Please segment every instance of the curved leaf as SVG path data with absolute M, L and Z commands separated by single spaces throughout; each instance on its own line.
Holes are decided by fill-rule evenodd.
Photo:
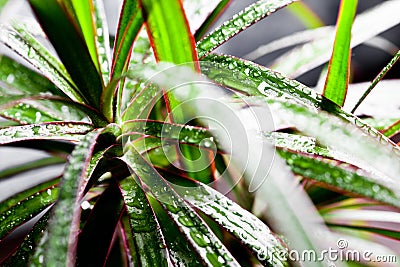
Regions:
M 393 150 L 395 154 L 400 149 L 387 138 L 375 129 L 371 127 L 362 120 L 342 110 L 336 105 L 317 93 L 313 90 L 294 80 L 287 78 L 276 72 L 248 61 L 228 56 L 208 55 L 201 64 L 202 72 L 216 82 L 250 96 L 265 96 L 266 98 L 279 99 L 283 101 L 293 101 L 305 107 L 314 112 L 318 109 L 326 110 L 335 116 L 356 126 L 366 134 L 377 140 L 382 144 Z
M 65 94 L 61 91 L 52 83 L 47 79 L 39 74 L 33 71 L 9 57 L 5 55 L 0 55 L 0 79 L 1 83 L 0 90 L 0 95 L 7 94 L 37 94 L 41 93 L 44 94 L 49 93 L 61 96 L 65 96 Z
M 149 266 L 168 266 L 168 253 L 162 249 L 166 245 L 159 227 L 158 222 L 139 181 L 132 177 L 128 177 L 120 182 L 120 189 L 124 198 L 125 207 L 129 216 L 130 228 L 126 234 L 128 235 L 132 235 L 135 243 L 135 255 L 137 252 L 138 258 L 136 265 Z
M 88 181 L 87 172 L 90 166 L 90 162 L 96 143 L 96 141 L 100 134 L 101 130 L 88 133 L 74 150 L 69 158 L 67 167 L 63 176 L 59 195 L 57 203 L 54 207 L 52 216 L 49 223 L 48 234 L 42 237 L 41 244 L 36 251 L 32 264 L 34 266 L 41 266 L 44 264 L 54 266 L 69 264 L 74 264 L 77 244 L 77 237 L 79 230 L 79 224 L 81 207 L 80 202 L 85 185 Z
M 7 119 L 11 120 L 23 125 L 28 124 L 32 124 L 44 122 L 52 122 L 59 121 L 63 118 L 58 117 L 54 114 L 48 114 L 51 112 L 46 112 L 41 108 L 35 105 L 30 104 L 21 102 L 13 106 L 0 109 L 0 116 Z M 20 100 L 20 97 L 15 98 Z
M 0 144 L 5 144 L 28 140 L 43 139 L 55 140 L 59 139 L 61 140 L 78 141 L 80 137 L 76 136 L 85 134 L 93 128 L 91 124 L 71 122 L 69 123 L 59 122 L 54 122 L 50 123 L 46 123 L 29 125 L 21 126 L 11 126 L 6 128 L 0 129 Z
M 322 144 L 330 147 L 331 146 L 342 153 L 346 153 L 348 158 L 355 162 L 355 165 L 360 165 L 365 170 L 374 172 L 376 176 L 370 178 L 375 182 L 393 190 L 397 196 L 400 192 L 400 188 L 396 186 L 398 174 L 400 171 L 399 165 L 396 163 L 399 156 L 398 152 L 392 147 L 381 143 L 371 136 L 364 135 L 362 131 L 353 125 L 341 119 L 335 117 L 325 112 L 321 112 L 315 113 L 301 106 L 274 100 L 266 100 L 270 108 L 279 113 L 279 117 L 287 123 L 293 125 L 300 131 L 308 135 L 313 136 Z M 380 155 L 378 159 L 376 155 Z
M 7 169 L 0 170 L 0 180 L 3 179 L 7 178 L 14 175 L 28 171 L 33 170 L 52 165 L 65 163 L 65 159 L 64 159 L 60 157 L 46 157 L 48 158 L 44 158 L 32 161 L 18 165 L 6 168 Z
M 220 225 L 226 230 L 235 236 L 255 254 L 264 265 L 277 266 L 288 266 L 286 259 L 282 259 L 282 255 L 286 254 L 287 250 L 280 241 L 261 220 L 232 201 L 225 196 L 209 187 L 196 182 L 196 186 L 188 189 L 182 193 L 185 200 L 198 209 L 215 220 Z
M 197 43 L 198 54 L 199 58 L 202 58 L 211 52 L 216 48 L 234 36 L 241 31 L 254 24 L 258 21 L 266 17 L 272 13 L 282 8 L 296 0 L 261 0 L 249 6 L 245 9 L 237 14 L 231 19 L 216 29 Z
M 157 61 L 161 61 L 172 62 L 177 64 L 197 61 L 197 55 L 193 36 L 190 32 L 186 17 L 182 5 L 181 1 L 175 0 L 165 1 L 145 0 L 141 0 L 142 8 L 146 23 L 146 27 Z
M 22 95 L 3 95 L 3 98 L 0 98 L 0 115 L 17 121 L 23 124 L 31 124 L 43 122 L 62 121 L 71 121 L 81 122 L 90 120 L 97 126 L 103 126 L 107 124 L 106 119 L 93 108 L 84 104 L 73 102 L 69 99 L 56 96 L 41 94 L 35 95 L 26 94 Z
M 119 20 L 116 37 L 114 44 L 112 63 L 111 68 L 111 80 L 119 80 L 122 74 L 128 69 L 132 51 L 132 47 L 135 42 L 135 40 L 138 36 L 144 22 L 142 15 L 142 11 L 138 0 L 124 0 L 119 18 Z M 102 96 L 103 110 L 107 117 L 115 117 L 115 121 L 120 121 L 121 106 L 123 102 L 123 96 L 125 87 L 124 78 L 122 78 L 118 88 L 118 83 L 111 83 L 107 87 Z M 118 107 L 113 107 L 115 103 Z
M 127 67 L 130 57 L 130 52 L 136 38 L 143 24 L 143 20 L 142 13 L 138 0 L 124 0 L 123 4 L 119 18 L 119 22 L 115 41 L 112 65 L 112 78 L 118 78 Z
M 34 224 L 33 228 L 25 238 L 22 243 L 16 251 L 9 257 L 3 262 L 0 262 L 1 266 L 8 267 L 24 267 L 29 265 L 29 260 L 41 237 L 47 225 L 48 220 L 50 211 L 48 211 Z
M 360 105 L 368 95 L 383 78 L 386 74 L 393 66 L 399 60 L 400 56 L 400 50 L 399 50 L 386 66 L 385 66 L 375 78 L 372 82 L 371 84 L 362 96 L 358 101 L 352 110 L 351 113 L 354 113 Z
M 76 261 L 78 266 L 104 266 L 110 250 L 112 246 L 112 240 L 122 213 L 123 206 L 123 202 L 121 194 L 116 184 L 113 183 L 104 191 L 96 202 L 85 225 L 79 235 L 78 249 Z M 76 259 L 71 257 L 70 261 L 74 261 Z M 95 248 L 92 244 L 96 244 Z
M 41 72 L 65 94 L 73 100 L 80 103 L 85 103 L 78 89 L 71 79 L 64 66 L 41 44 L 33 37 L 32 37 L 22 25 L 15 24 L 12 30 L 2 28 L 0 37 L 2 42 L 21 56 Z
M 348 167 L 330 163 L 319 158 L 315 158 L 300 154 L 294 153 L 288 151 L 280 150 L 279 153 L 286 161 L 294 173 L 298 174 L 303 176 L 323 183 L 336 188 L 350 192 L 398 207 L 400 207 L 400 198 L 391 190 L 393 189 L 378 184 L 367 177 L 359 174 L 356 170 L 352 171 Z
M 329 67 L 324 89 L 323 95 L 338 105 L 343 107 L 349 80 L 349 76 L 351 52 L 350 46 L 351 34 L 351 30 L 357 7 L 358 0 L 342 0 L 341 3 L 337 24 L 337 28 L 335 40 L 332 55 L 330 60 Z
M 148 186 L 156 198 L 167 212 L 174 222 L 179 228 L 181 232 L 185 235 L 189 242 L 207 265 L 212 266 L 219 266 L 223 264 L 229 264 L 229 266 L 239 266 L 239 265 L 217 238 L 205 224 L 201 219 L 168 184 L 146 160 L 139 154 L 135 148 L 130 145 L 125 155 L 121 159 L 125 161 L 145 184 Z
M 104 83 L 108 83 L 109 79 L 109 61 L 110 53 L 109 36 L 107 22 L 105 18 L 104 7 L 103 1 L 95 0 L 96 1 L 88 0 L 68 0 L 72 5 L 77 22 L 78 22 L 93 62 L 97 68 L 98 72 L 102 74 Z
M 58 193 L 58 189 L 56 186 L 60 179 L 58 178 L 47 182 L 40 184 L 15 195 L 0 203 L 0 214 L 2 214 L 0 218 L 0 241 L 8 234 L 21 224 L 31 219 L 42 211 L 56 200 Z
M 42 27 L 58 54 L 58 55 L 68 71 L 78 90 L 88 103 L 96 108 L 100 108 L 100 99 L 103 86 L 102 79 L 93 62 L 87 45 L 84 41 L 84 37 L 78 26 L 74 20 L 73 15 L 64 2 L 60 2 L 56 0 L 52 0 L 44 2 L 40 0 L 30 0 L 29 2 Z M 59 34 L 61 32 L 64 34 Z
M 152 207 L 157 216 L 160 226 L 162 232 L 164 236 L 172 263 L 176 266 L 181 266 L 196 267 L 202 265 L 200 260 L 198 256 L 188 244 L 187 239 L 181 233 L 178 228 L 156 200 L 150 198 L 149 200 Z

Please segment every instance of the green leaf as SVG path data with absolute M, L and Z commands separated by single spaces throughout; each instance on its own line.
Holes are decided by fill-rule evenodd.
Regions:
M 91 58 L 96 67 L 98 72 L 102 74 L 104 83 L 107 84 L 109 80 L 109 76 L 110 68 L 109 64 L 110 60 L 110 49 L 108 28 L 105 14 L 103 1 L 97 0 L 91 1 L 93 0 L 67 0 L 73 8 L 74 15 L 79 25 L 86 44 L 88 48 Z
M 177 0 L 167 1 L 142 0 L 142 9 L 145 17 L 149 38 L 152 45 L 156 60 L 161 61 L 171 62 L 175 64 L 187 63 L 196 70 L 197 68 L 197 56 L 194 38 L 190 31 L 188 23 L 182 6 L 182 2 Z M 198 168 L 193 167 L 193 157 L 196 152 L 191 147 L 182 148 L 183 156 L 179 158 L 183 166 L 191 171 L 190 176 L 195 179 L 201 179 L 201 177 L 212 177 L 212 172 L 211 168 L 205 168 L 200 171 L 194 171 Z M 178 109 L 179 103 L 175 99 L 173 95 L 167 92 L 166 97 L 168 112 L 171 120 L 179 123 L 183 121 L 182 111 Z M 202 166 L 208 166 L 209 160 L 202 160 Z
M 124 85 L 124 80 L 121 76 L 128 68 L 130 60 L 132 47 L 142 27 L 144 20 L 143 22 L 142 12 L 138 0 L 124 0 L 119 18 L 119 22 L 114 46 L 111 70 L 111 77 L 112 81 L 106 88 L 102 96 L 102 105 L 103 113 L 109 118 L 115 117 L 115 121 L 120 122 L 120 116 Z M 118 88 L 118 81 L 120 82 L 120 86 Z
M 67 123 L 63 122 L 53 122 L 51 123 L 46 123 L 29 125 L 21 126 L 13 126 L 1 129 L 0 130 L 0 144 L 5 144 L 28 140 L 42 139 L 55 140 L 61 140 L 78 141 L 80 137 L 76 136 L 85 134 L 93 128 L 91 124 L 72 122 Z
M 312 137 L 304 136 L 296 134 L 290 134 L 278 132 L 273 132 L 271 133 L 264 133 L 264 137 L 274 145 L 277 147 L 287 149 L 292 151 L 305 153 L 327 157 L 331 158 L 335 156 L 336 158 L 335 152 L 328 148 L 318 145 L 316 139 Z
M 119 21 L 114 47 L 113 59 L 112 64 L 112 78 L 118 78 L 128 66 L 127 67 L 130 57 L 130 51 L 139 32 L 142 27 L 143 23 L 143 19 L 142 14 L 138 0 L 124 0 L 121 12 L 119 17 Z
M 205 139 L 213 137 L 210 132 L 208 132 L 206 128 L 195 126 L 177 124 L 173 124 L 159 121 L 143 120 L 138 120 L 136 121 L 126 121 L 122 127 L 122 131 L 126 134 L 131 132 L 134 133 L 141 133 L 147 135 L 165 139 L 176 140 L 189 144 L 199 144 Z
M 17 194 L 0 203 L 0 214 L 3 214 L 0 218 L 0 241 L 8 234 L 23 223 L 31 219 L 42 211 L 56 200 L 58 193 L 58 189 L 56 186 L 60 179 L 58 178 L 35 186 Z
M 68 0 L 66 1 L 72 6 L 73 10 L 73 14 L 70 14 L 72 18 L 76 19 L 81 31 L 90 54 L 92 60 L 96 67 L 98 72 L 100 72 L 99 61 L 98 61 L 96 45 L 96 37 L 94 17 L 92 13 L 94 9 L 93 1 L 89 0 Z
M 171 260 L 175 266 L 181 266 L 196 267 L 202 265 L 199 258 L 190 246 L 188 246 L 188 242 L 168 215 L 161 206 L 154 198 L 150 198 L 149 200 L 153 209 L 157 216 L 162 233 L 163 233 L 169 254 Z
M 44 112 L 43 109 L 35 105 L 30 104 L 21 102 L 13 106 L 0 109 L 0 116 L 7 119 L 12 120 L 20 124 L 32 124 L 44 122 L 51 122 L 58 121 L 62 119 L 54 114 L 48 114 L 51 112 Z
M 130 227 L 127 231 L 126 235 L 132 235 L 135 243 L 135 254 L 137 253 L 138 257 L 138 261 L 135 265 L 150 266 L 168 266 L 168 262 L 167 259 L 168 255 L 164 249 L 159 249 L 166 246 L 161 232 L 159 227 L 158 222 L 139 181 L 133 177 L 128 177 L 120 182 L 120 189 L 124 198 L 125 207 L 129 216 Z M 135 255 L 130 256 L 135 257 Z
M 53 83 L 66 95 L 74 101 L 81 103 L 85 102 L 78 89 L 71 79 L 64 66 L 42 45 L 35 39 L 20 25 L 16 25 L 14 30 L 1 29 L 0 40 L 30 63 L 36 68 Z
M 160 203 L 179 228 L 181 232 L 185 235 L 191 245 L 200 256 L 204 262 L 211 266 L 220 266 L 224 264 L 231 266 L 240 266 L 228 251 L 194 211 L 169 185 L 157 172 L 136 150 L 133 146 L 128 144 L 127 151 L 122 159 L 130 166 L 135 173 L 150 189 L 155 197 Z
M 399 154 L 396 148 L 386 144 L 382 144 L 377 137 L 369 136 L 364 135 L 362 131 L 353 125 L 339 118 L 337 118 L 325 112 L 321 112 L 315 113 L 301 106 L 283 102 L 271 100 L 267 100 L 269 107 L 279 114 L 281 120 L 288 124 L 293 125 L 301 132 L 308 135 L 313 136 L 322 144 L 328 147 L 334 147 L 336 151 L 340 151 L 343 154 L 347 154 L 348 159 L 355 162 L 354 164 L 361 167 L 366 170 L 374 172 L 377 175 L 370 178 L 375 182 L 393 190 L 396 195 L 400 193 L 400 189 L 397 185 L 397 176 L 400 170 L 396 165 L 398 160 Z
M 207 17 L 196 31 L 194 35 L 195 39 L 197 43 L 201 38 L 205 37 L 204 36 L 212 25 L 216 20 L 224 11 L 230 3 L 232 1 L 228 0 L 220 0 L 219 2 L 212 11 Z M 188 17 L 190 21 L 191 15 L 189 13 Z M 203 12 L 200 11 L 202 15 Z
M 396 63 L 399 60 L 400 56 L 400 50 L 399 50 L 386 66 L 385 66 L 375 78 L 372 82 L 371 84 L 362 96 L 358 101 L 352 110 L 351 113 L 354 113 L 360 105 L 368 95 L 383 78 L 386 74 Z
M 358 170 L 352 170 L 343 164 L 334 164 L 320 158 L 312 157 L 283 150 L 279 150 L 279 155 L 284 158 L 294 173 L 323 183 L 338 189 L 353 193 L 395 206 L 400 208 L 400 198 L 389 188 L 378 184 L 366 176 L 360 175 Z
M 343 106 L 349 81 L 349 76 L 351 52 L 350 46 L 351 34 L 351 30 L 357 7 L 358 0 L 342 0 L 341 3 L 337 25 L 336 35 L 332 55 L 330 60 L 329 67 L 324 89 L 323 95 L 340 106 Z
M 122 121 L 125 121 L 139 119 L 147 119 L 151 110 L 155 103 L 158 98 L 161 97 L 162 91 L 163 90 L 158 87 L 150 84 L 146 86 L 139 92 L 135 96 L 130 102 L 125 110 L 122 114 Z
M 81 209 L 80 202 L 85 186 L 88 181 L 87 172 L 90 167 L 90 160 L 96 145 L 96 141 L 100 134 L 101 130 L 89 132 L 73 151 L 68 161 L 68 164 L 63 176 L 59 195 L 57 203 L 54 207 L 52 216 L 49 222 L 48 234 L 42 237 L 41 244 L 36 251 L 32 264 L 35 266 L 42 266 L 44 262 L 48 266 L 58 266 L 67 264 L 74 264 L 75 260 L 77 241 L 77 237 L 79 230 L 80 213 Z
M 299 76 L 311 70 L 328 61 L 332 52 L 332 46 L 334 39 L 334 30 L 330 31 L 327 31 L 325 37 L 321 37 L 302 46 L 295 48 L 276 59 L 271 66 L 271 68 L 288 76 L 294 78 Z M 358 15 L 354 21 L 352 29 L 352 39 L 350 47 L 352 48 L 391 28 L 400 23 L 400 18 L 396 12 L 400 7 L 400 2 L 396 1 L 385 1 L 366 11 Z M 367 31 L 364 29 L 369 25 L 375 25 Z M 387 19 L 382 20 L 383 16 Z
M 243 94 L 253 96 L 279 97 L 292 99 L 298 103 L 306 106 L 312 109 L 316 107 L 321 107 L 322 98 L 313 90 L 294 80 L 289 79 L 278 73 L 270 69 L 245 60 L 236 58 L 229 56 L 211 54 L 204 58 L 200 65 L 203 74 L 212 80 L 227 87 L 238 91 Z
M 5 7 L 8 2 L 8 0 L 0 0 L 0 12 L 2 12 L 4 7 Z
M 342 110 L 336 105 L 314 91 L 295 80 L 287 78 L 278 73 L 267 68 L 245 60 L 227 56 L 210 55 L 203 59 L 205 60 L 200 65 L 203 73 L 216 82 L 223 85 L 238 91 L 243 94 L 253 96 L 263 96 L 269 99 L 281 99 L 281 101 L 291 101 L 306 107 L 311 111 L 316 111 L 316 109 L 325 110 L 333 115 L 358 127 L 366 134 L 377 140 L 382 144 L 395 151 L 399 148 L 396 146 L 378 131 L 367 124 L 362 120 Z
M 84 41 L 84 37 L 78 26 L 72 17 L 73 15 L 64 2 L 60 2 L 56 0 L 52 0 L 44 2 L 40 0 L 30 0 L 29 2 L 44 31 L 57 52 L 61 60 L 70 74 L 80 93 L 88 103 L 96 108 L 100 108 L 100 98 L 103 87 L 102 79 L 93 62 L 87 45 Z
M 235 236 L 258 257 L 262 264 L 272 266 L 288 266 L 288 262 L 282 257 L 287 251 L 281 242 L 261 220 L 232 201 L 225 196 L 208 186 L 196 182 L 195 187 L 188 188 L 182 192 L 183 197 L 192 205 L 204 213 L 212 218 L 227 231 Z
M 29 265 L 29 260 L 41 237 L 47 225 L 48 220 L 50 211 L 47 211 L 35 224 L 32 229 L 29 233 L 25 238 L 22 243 L 16 251 L 8 258 L 4 262 L 0 262 L 1 266 L 6 267 L 25 267 Z
M 0 170 L 0 180 L 3 179 L 25 172 L 53 165 L 65 163 L 65 159 L 64 159 L 60 157 L 46 157 L 48 158 L 44 158 L 32 161 L 18 165 L 6 168 L 7 169 Z
M 7 94 L 29 94 L 50 93 L 55 95 L 64 96 L 66 95 L 61 91 L 52 83 L 44 77 L 12 59 L 5 55 L 0 55 L 0 80 L 2 83 L 0 89 L 0 95 Z
M 172 62 L 177 64 L 197 61 L 197 52 L 196 54 L 194 39 L 190 32 L 186 17 L 182 5 L 181 1 L 175 0 L 167 1 L 145 0 L 141 0 L 142 9 L 146 22 L 146 26 L 149 34 L 149 38 L 153 48 L 157 61 L 161 61 Z
M 201 0 L 184 0 L 183 3 L 183 7 L 185 11 L 189 24 L 192 33 L 198 35 L 201 37 L 205 34 L 207 30 L 216 19 L 222 13 L 224 9 L 228 4 L 230 0 L 219 0 L 211 2 L 205 2 Z
M 388 127 L 387 128 L 382 130 L 382 132 L 385 136 L 389 137 L 394 135 L 395 134 L 399 131 L 400 131 L 400 121 L 397 120 Z
M 260 0 L 238 13 L 228 21 L 223 24 L 201 40 L 197 42 L 198 56 L 200 58 L 202 58 L 211 52 L 216 48 L 237 34 L 241 31 L 254 24 L 260 20 L 266 17 L 272 13 L 280 9 L 293 2 L 295 0 Z
M 104 266 L 109 252 L 111 248 L 113 237 L 123 209 L 123 202 L 121 194 L 116 184 L 112 183 L 101 195 L 94 206 L 86 223 L 79 235 L 78 249 L 76 261 L 77 261 L 77 266 Z M 96 243 L 96 247 L 92 245 Z M 70 259 L 75 261 L 75 258 Z
M 73 122 L 74 121 L 79 122 L 91 120 L 96 126 L 103 126 L 107 124 L 106 120 L 98 111 L 87 105 L 74 102 L 68 99 L 50 95 L 41 94 L 35 95 L 26 94 L 22 95 L 0 95 L 0 114 L 1 116 L 15 120 L 23 124 L 33 124 L 42 122 L 65 121 Z

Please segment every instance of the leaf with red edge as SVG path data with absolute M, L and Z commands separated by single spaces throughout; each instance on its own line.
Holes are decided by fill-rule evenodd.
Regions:
M 123 210 L 123 199 L 120 191 L 115 183 L 111 183 L 107 189 L 101 194 L 89 216 L 79 236 L 76 261 L 78 266 L 104 266 L 113 243 L 113 238 Z
M 117 81 L 121 78 L 120 76 L 127 70 L 130 60 L 132 47 L 143 25 L 143 21 L 142 12 L 138 0 L 124 0 L 119 18 L 119 22 L 115 41 L 111 66 L 111 79 Z M 115 118 L 116 122 L 120 120 L 120 110 L 122 99 L 124 79 L 121 79 L 120 87 L 118 87 L 118 82 L 111 82 L 106 88 L 102 95 L 102 109 L 107 118 Z M 116 103 L 117 107 L 114 106 Z
M 132 177 L 128 177 L 121 181 L 119 187 L 124 198 L 125 207 L 129 216 L 129 220 L 130 224 L 129 229 L 124 229 L 127 231 L 126 235 L 131 235 L 135 244 L 135 254 L 137 253 L 138 257 L 136 265 L 149 266 L 168 266 L 168 254 L 166 250 L 160 248 L 165 247 L 166 245 L 159 227 L 158 222 L 145 194 L 139 180 L 133 176 Z
M 146 24 L 146 28 L 157 60 L 162 61 L 172 62 L 176 64 L 191 62 L 197 61 L 197 55 L 193 36 L 190 32 L 189 26 L 182 6 L 182 2 L 178 0 L 163 1 L 153 0 L 141 0 L 142 8 Z
M 87 134 L 83 140 L 75 148 L 68 160 L 68 164 L 63 176 L 59 196 L 55 206 L 49 223 L 48 234 L 42 237 L 41 244 L 37 249 L 33 259 L 33 266 L 41 266 L 44 264 L 51 266 L 58 266 L 74 264 L 76 259 L 75 259 L 81 209 L 80 201 L 86 184 L 89 180 L 87 176 L 91 161 L 92 156 L 96 145 L 96 142 L 102 130 L 97 130 Z
M 350 51 L 351 31 L 354 18 L 355 17 L 358 0 L 342 0 L 337 24 L 336 35 L 332 55 L 330 60 L 329 67 L 324 89 L 323 95 L 338 105 L 343 107 L 349 81 L 350 59 L 351 55 Z
M 171 187 L 164 179 L 137 151 L 130 143 L 126 146 L 127 151 L 121 159 L 130 167 L 146 186 L 148 186 L 154 196 L 173 220 L 181 232 L 187 239 L 189 243 L 205 263 L 212 266 L 219 265 L 224 263 L 230 266 L 240 266 L 235 259 L 221 242 L 207 226 L 203 220 L 197 214 Z
M 58 189 L 56 186 L 60 180 L 58 177 L 50 181 L 42 183 L 17 194 L 16 194 L 0 203 L 0 214 L 3 214 L 0 218 L 0 241 L 9 233 L 25 222 L 31 219 L 38 214 L 55 201 L 58 195 Z
M 297 0 L 261 0 L 249 6 L 237 14 L 228 21 L 223 24 L 199 41 L 197 42 L 198 54 L 199 58 L 202 58 L 208 54 L 234 36 L 243 30 L 252 25 L 276 11 Z
M 72 122 L 68 123 L 64 122 L 49 122 L 51 123 L 34 124 L 30 125 L 18 126 L 12 126 L 5 128 L 0 129 L 0 144 L 6 144 L 30 140 L 42 140 L 46 139 L 51 140 L 58 140 L 79 141 L 80 138 L 79 135 L 83 135 L 92 130 L 93 126 L 89 124 L 85 123 L 80 123 Z
M 29 233 L 25 238 L 18 248 L 7 258 L 2 262 L 0 261 L 1 266 L 6 267 L 24 267 L 29 265 L 29 260 L 34 250 L 38 244 L 41 237 L 47 226 L 50 211 L 47 211 L 35 224 Z
M 83 34 L 75 18 L 70 6 L 65 1 L 49 0 L 45 1 L 39 0 L 28 0 L 44 31 L 57 52 L 57 53 L 78 89 L 87 102 L 96 108 L 100 108 L 100 99 L 103 88 L 102 78 L 93 61 L 89 51 L 88 46 L 85 42 Z

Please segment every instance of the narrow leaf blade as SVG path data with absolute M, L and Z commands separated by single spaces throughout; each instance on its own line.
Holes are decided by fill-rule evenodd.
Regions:
M 34 217 L 55 201 L 58 195 L 58 189 L 56 186 L 60 179 L 54 179 L 52 180 L 38 185 L 19 193 L 0 203 L 0 213 L 3 214 L 0 218 L 0 240 L 1 240 L 14 229 L 23 223 Z
M 175 0 L 168 1 L 141 0 L 142 8 L 146 21 L 146 27 L 157 61 L 163 61 L 172 62 L 176 64 L 191 62 L 197 61 L 197 55 L 193 36 L 190 32 L 189 26 L 183 9 L 181 1 Z
M 198 55 L 200 59 L 205 56 L 211 52 L 216 48 L 234 36 L 241 31 L 254 24 L 258 21 L 266 17 L 272 13 L 280 9 L 293 2 L 295 0 L 260 0 L 240 12 L 231 19 L 216 29 L 197 43 Z
M 159 228 L 158 222 L 141 186 L 140 182 L 133 177 L 128 177 L 120 182 L 120 189 L 124 198 L 124 203 L 129 216 L 130 226 L 130 231 L 126 235 L 132 235 L 135 243 L 136 253 L 138 253 L 140 264 L 144 266 L 168 266 L 167 257 L 167 253 L 161 248 L 166 246 Z
M 128 150 L 122 159 L 127 163 L 138 176 L 152 191 L 156 198 L 168 213 L 196 251 L 201 257 L 204 262 L 211 266 L 219 265 L 222 263 L 228 264 L 231 266 L 240 266 L 218 239 L 205 224 L 201 219 L 168 184 L 157 172 L 136 150 L 132 145 L 129 145 Z M 223 262 L 217 262 L 220 260 Z
M 69 159 L 67 168 L 62 179 L 62 184 L 57 202 L 54 208 L 52 217 L 49 223 L 48 234 L 44 236 L 34 256 L 33 263 L 34 266 L 40 266 L 44 263 L 51 266 L 70 264 L 75 262 L 77 236 L 79 228 L 80 210 L 81 210 L 80 201 L 81 195 L 88 180 L 86 176 L 90 165 L 90 161 L 100 130 L 88 133 L 72 153 Z
M 91 124 L 71 122 L 70 123 L 58 122 L 54 122 L 50 123 L 37 124 L 21 126 L 13 126 L 1 129 L 0 130 L 0 144 L 5 144 L 17 142 L 22 141 L 39 139 L 41 140 L 45 139 L 52 140 L 65 140 L 76 141 L 80 139 L 73 135 L 80 135 L 85 134 L 93 128 Z
M 73 80 L 82 96 L 92 105 L 98 109 L 100 106 L 100 99 L 103 86 L 101 76 L 93 62 L 86 43 L 83 41 L 83 37 L 78 25 L 71 17 L 72 15 L 64 5 L 58 1 L 54 0 L 44 2 L 39 0 L 31 0 L 29 1 L 43 29 L 47 35 Z M 64 34 L 59 34 L 61 32 Z
M 347 90 L 349 80 L 350 60 L 351 54 L 350 52 L 351 30 L 356 11 L 358 0 L 342 0 L 337 23 L 336 35 L 332 55 L 331 57 L 323 95 L 340 106 L 343 106 Z

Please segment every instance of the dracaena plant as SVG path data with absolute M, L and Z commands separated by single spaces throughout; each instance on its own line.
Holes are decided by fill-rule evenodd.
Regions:
M 17 193 L 2 198 L 0 205 L 0 245 L 9 247 L 0 259 L 1 266 L 250 266 L 260 264 L 267 266 L 288 266 L 304 259 L 295 257 L 293 252 L 310 251 L 318 253 L 329 248 L 338 249 L 371 250 L 378 255 L 396 255 L 387 242 L 379 243 L 375 239 L 399 239 L 396 227 L 379 223 L 399 223 L 399 147 L 388 138 L 399 132 L 399 123 L 388 125 L 370 119 L 377 129 L 343 108 L 349 82 L 351 47 L 364 42 L 400 22 L 394 12 L 400 8 L 400 1 L 387 1 L 355 18 L 357 0 L 343 0 L 336 26 L 304 31 L 266 45 L 247 57 L 256 57 L 287 46 L 297 46 L 271 65 L 285 75 L 241 58 L 213 53 L 215 49 L 243 30 L 294 1 L 290 0 L 261 0 L 251 5 L 209 33 L 204 34 L 230 1 L 223 0 L 208 3 L 198 0 L 123 0 L 115 37 L 109 34 L 102 0 L 27 0 L 42 30 L 32 21 L 27 25 L 16 21 L 1 28 L 1 41 L 34 67 L 36 71 L 3 54 L 0 64 L 0 114 L 5 120 L 1 121 L 0 142 L 2 146 L 20 147 L 45 151 L 46 157 L 3 169 L 0 173 L 0 180 L 18 179 L 16 175 L 65 162 L 62 174 L 20 189 Z M 321 94 L 292 79 L 327 61 L 329 69 L 321 75 L 325 81 Z M 398 59 L 399 52 L 367 89 L 371 91 Z M 330 259 L 317 257 L 306 262 L 306 266 L 325 266 Z M 204 117 L 217 121 L 227 129 L 227 135 L 220 134 Z M 262 125 L 272 117 L 276 128 L 262 127 L 253 131 L 254 123 Z M 352 259 L 353 263 L 340 260 L 339 265 L 369 263 L 367 259 Z M 27 234 L 18 242 L 12 242 L 11 237 L 19 231 Z M 369 31 L 364 26 L 372 22 L 379 25 Z M 292 6 L 293 11 L 304 10 L 304 5 Z M 387 16 L 387 21 L 376 20 Z M 300 17 L 308 22 L 310 17 Z

